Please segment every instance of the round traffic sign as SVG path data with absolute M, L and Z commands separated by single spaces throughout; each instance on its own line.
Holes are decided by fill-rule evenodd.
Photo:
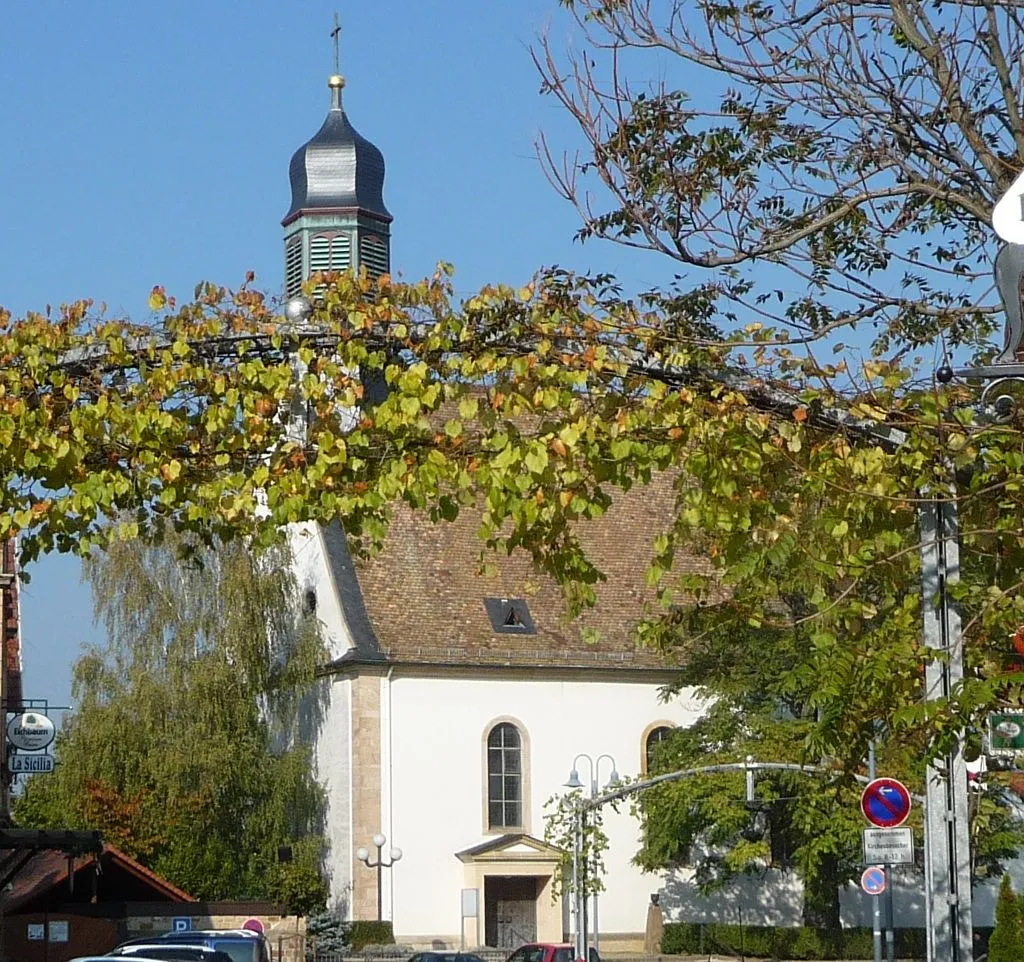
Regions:
M 864 870 L 861 877 L 861 886 L 864 892 L 870 895 L 878 895 L 884 893 L 886 886 L 886 873 L 881 867 L 873 866 Z
M 260 934 L 264 933 L 265 929 L 264 925 L 260 919 L 256 918 L 247 918 L 242 925 L 242 929 L 255 932 Z
M 892 828 L 901 825 L 908 817 L 911 807 L 911 796 L 906 787 L 895 778 L 875 778 L 865 787 L 861 797 L 861 810 L 865 817 L 872 825 L 882 828 Z

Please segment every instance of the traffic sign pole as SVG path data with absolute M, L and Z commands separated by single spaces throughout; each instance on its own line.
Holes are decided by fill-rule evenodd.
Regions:
M 885 895 L 887 912 L 886 913 L 887 918 L 885 931 L 886 951 L 887 962 L 894 962 L 894 943 L 895 925 L 892 872 L 890 865 L 885 865 L 884 870 L 886 878 L 886 884 Z
M 973 933 L 968 822 L 967 773 L 961 740 L 951 753 L 930 763 L 926 775 L 925 838 L 926 921 L 928 930 L 928 962 L 973 962 Z M 959 581 L 958 525 L 955 501 L 932 500 L 919 507 L 924 646 L 941 654 L 927 664 L 925 674 L 925 701 L 932 701 L 949 698 L 963 678 L 963 643 L 959 613 L 949 597 L 948 588 Z
M 882 954 L 881 902 L 878 893 L 872 896 L 872 920 L 873 954 L 874 962 L 881 962 Z M 876 762 L 876 747 L 875 738 L 869 742 L 868 774 L 872 784 L 877 777 Z

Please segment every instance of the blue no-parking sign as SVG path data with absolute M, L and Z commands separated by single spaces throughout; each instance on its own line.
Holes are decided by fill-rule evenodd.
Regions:
M 868 821 L 873 825 L 880 828 L 892 828 L 901 825 L 908 817 L 911 807 L 911 796 L 906 787 L 896 779 L 888 778 L 875 778 L 864 788 L 861 799 L 861 810 Z
M 187 932 L 191 930 L 192 925 L 192 921 L 190 917 L 175 917 L 171 919 L 172 925 L 171 932 Z
M 864 870 L 861 877 L 861 886 L 864 892 L 870 895 L 880 895 L 885 891 L 886 885 L 886 873 L 881 867 L 873 866 Z

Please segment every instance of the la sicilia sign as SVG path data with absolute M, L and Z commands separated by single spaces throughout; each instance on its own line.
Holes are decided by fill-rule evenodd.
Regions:
M 25 751 L 35 751 L 46 748 L 55 738 L 55 727 L 52 721 L 45 715 L 34 712 L 26 712 L 13 717 L 7 724 L 7 737 L 9 742 L 16 747 Z

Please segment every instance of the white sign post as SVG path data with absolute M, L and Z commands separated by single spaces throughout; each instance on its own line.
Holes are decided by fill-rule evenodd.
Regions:
M 474 919 L 479 923 L 479 889 L 473 888 L 466 888 L 461 890 L 461 951 L 465 951 L 465 923 L 467 918 Z M 476 935 L 478 945 L 482 940 L 478 931 Z

